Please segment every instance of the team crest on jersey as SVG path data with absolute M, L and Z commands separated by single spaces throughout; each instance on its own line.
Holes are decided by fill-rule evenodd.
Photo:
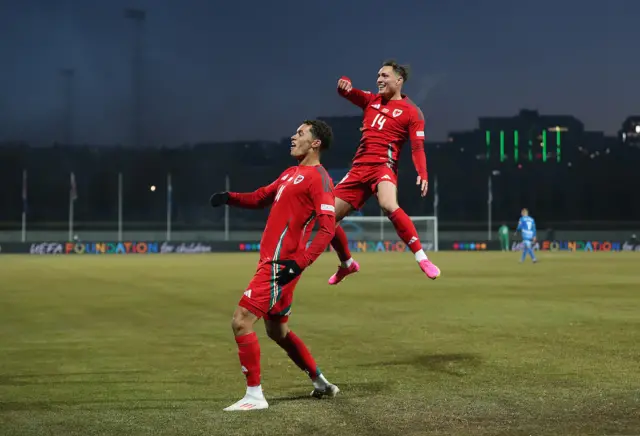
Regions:
M 403 111 L 399 109 L 394 109 L 392 113 L 393 118 L 394 117 L 397 117 L 401 115 Z
M 302 175 L 298 175 L 295 179 L 293 183 L 293 184 L 297 184 L 301 183 L 304 179 L 304 176 Z

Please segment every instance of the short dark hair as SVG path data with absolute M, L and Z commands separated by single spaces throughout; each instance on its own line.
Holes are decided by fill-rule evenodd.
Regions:
M 396 61 L 392 59 L 384 61 L 383 66 L 387 66 L 392 67 L 393 71 L 398 75 L 402 77 L 404 82 L 407 82 L 409 78 L 410 69 L 409 65 L 401 65 Z
M 303 124 L 311 126 L 310 131 L 314 138 L 321 141 L 321 145 L 320 149 L 323 150 L 329 149 L 333 141 L 333 135 L 332 128 L 328 124 L 323 121 L 319 120 L 305 120 Z

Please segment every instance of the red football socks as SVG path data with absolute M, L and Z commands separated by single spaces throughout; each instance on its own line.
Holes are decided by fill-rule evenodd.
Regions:
M 335 228 L 335 233 L 333 238 L 330 245 L 334 248 L 341 262 L 345 262 L 352 258 L 348 245 L 348 240 L 345 232 L 340 225 Z
M 307 373 L 312 380 L 318 376 L 320 372 L 313 357 L 303 341 L 292 332 L 290 331 L 285 338 L 278 342 L 278 343 L 287 353 L 293 362 L 302 370 Z
M 388 215 L 388 217 L 394 226 L 398 235 L 411 250 L 414 254 L 422 249 L 422 246 L 418 236 L 418 233 L 413 223 L 407 214 L 400 208 Z
M 257 336 L 255 332 L 244 335 L 235 337 L 238 348 L 238 353 L 243 373 L 245 374 L 247 381 L 247 387 L 260 386 L 260 348 Z

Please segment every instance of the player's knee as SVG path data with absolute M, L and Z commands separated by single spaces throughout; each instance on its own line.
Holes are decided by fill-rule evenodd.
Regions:
M 234 313 L 232 318 L 231 325 L 234 335 L 238 336 L 249 333 L 252 331 L 253 322 L 252 318 L 256 316 L 252 314 L 244 307 L 238 307 Z
M 387 215 L 391 214 L 396 211 L 399 207 L 398 202 L 393 199 L 380 199 L 379 203 L 380 207 L 385 215 Z
M 395 191 L 391 192 L 385 187 L 385 189 L 379 189 L 377 194 L 378 200 L 379 205 L 383 212 L 388 215 L 396 211 L 399 207 Z

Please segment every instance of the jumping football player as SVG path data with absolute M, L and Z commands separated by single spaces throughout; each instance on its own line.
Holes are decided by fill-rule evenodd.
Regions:
M 210 200 L 213 207 L 225 205 L 256 209 L 272 206 L 267 221 L 260 244 L 260 258 L 256 273 L 246 289 L 233 315 L 232 328 L 237 346 L 242 371 L 246 377 L 246 395 L 224 411 L 243 411 L 269 408 L 261 387 L 260 362 L 260 347 L 253 326 L 260 318 L 264 318 L 267 335 L 286 351 L 293 362 L 310 376 L 313 386 L 312 396 L 319 398 L 325 396 L 334 397 L 339 391 L 338 387 L 332 384 L 324 377 L 303 341 L 290 330 L 288 324 L 294 290 L 303 270 L 313 263 L 327 248 L 334 234 L 335 216 L 333 184 L 325 169 L 320 163 L 321 152 L 329 148 L 333 139 L 331 128 L 321 120 L 303 121 L 291 139 L 291 155 L 298 160 L 298 165 L 288 168 L 274 182 L 251 193 L 221 192 L 215 193 Z M 315 222 L 319 223 L 319 229 L 311 244 L 306 248 Z
M 399 207 L 397 197 L 397 167 L 402 145 L 409 139 L 411 146 L 412 159 L 418 175 L 416 182 L 422 197 L 426 196 L 428 189 L 428 179 L 426 157 L 424 149 L 425 125 L 423 113 L 401 90 L 408 77 L 407 68 L 394 61 L 386 61 L 379 71 L 377 80 L 378 94 L 354 88 L 349 78 L 342 76 L 337 85 L 339 94 L 363 110 L 362 137 L 350 170 L 335 187 L 336 207 L 336 220 L 339 221 L 355 210 L 360 209 L 371 195 L 376 195 L 378 203 L 395 228 L 398 235 L 411 250 L 422 271 L 432 280 L 440 276 L 440 269 L 429 260 L 423 249 L 415 226 L 407 214 Z M 349 275 L 360 270 L 359 264 L 353 259 L 349 250 L 347 237 L 342 227 L 337 227 L 331 244 L 341 261 L 338 271 L 329 279 L 329 285 L 336 285 Z

